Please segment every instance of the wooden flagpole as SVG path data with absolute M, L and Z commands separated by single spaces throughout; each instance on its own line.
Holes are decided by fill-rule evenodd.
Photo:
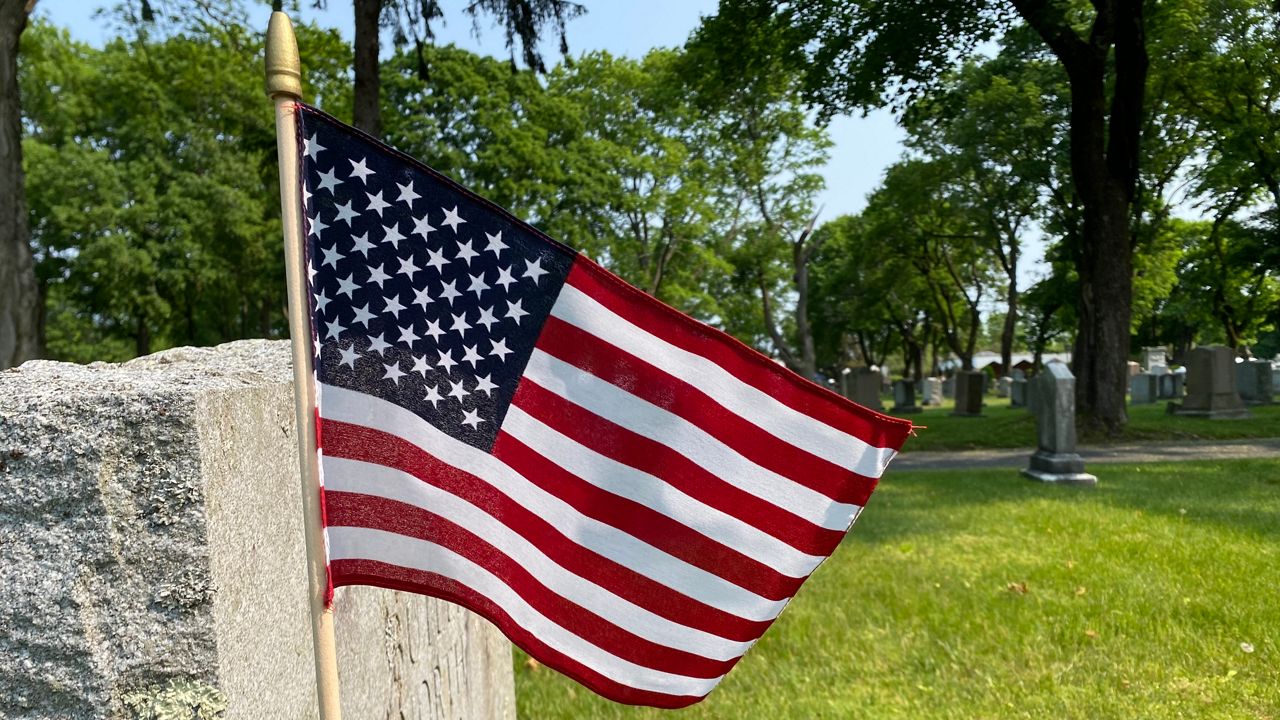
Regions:
M 266 45 L 266 92 L 275 105 L 283 233 L 288 293 L 288 312 L 294 375 L 296 420 L 302 487 L 302 501 L 309 582 L 308 586 L 320 720 L 340 720 L 335 638 L 332 609 L 327 602 L 327 560 L 324 541 L 317 454 L 314 375 L 304 252 L 300 213 L 296 102 L 301 100 L 300 59 L 292 26 L 287 14 L 276 11 L 270 17 Z

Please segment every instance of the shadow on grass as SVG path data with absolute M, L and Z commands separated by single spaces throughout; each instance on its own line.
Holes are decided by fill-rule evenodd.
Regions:
M 1094 465 L 1088 469 L 1099 476 L 1099 486 L 1057 486 L 1028 480 L 1015 469 L 902 471 L 886 473 L 850 537 L 858 542 L 887 543 L 906 535 L 966 533 L 976 532 L 967 510 L 972 507 L 1007 503 L 1022 509 L 1042 507 L 1045 514 L 1059 514 L 1065 504 L 1087 524 L 1080 531 L 1089 531 L 1089 517 L 1103 522 L 1108 508 L 1121 508 L 1175 519 L 1190 513 L 1198 522 L 1211 522 L 1232 530 L 1273 538 L 1280 536 L 1280 459 L 1249 459 L 1133 465 Z

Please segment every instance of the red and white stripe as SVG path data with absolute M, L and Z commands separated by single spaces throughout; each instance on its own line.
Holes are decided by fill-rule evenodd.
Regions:
M 625 285 L 585 258 L 578 258 L 547 320 L 492 450 L 489 454 L 450 436 L 397 405 L 359 392 L 325 385 L 320 386 L 321 447 L 333 584 L 373 584 L 431 594 L 461 603 L 494 621 L 512 640 L 536 657 L 615 701 L 666 707 L 685 707 L 706 695 L 778 615 L 806 577 L 835 549 L 908 432 L 910 424 L 868 411 L 801 379 L 718 331 L 697 323 Z

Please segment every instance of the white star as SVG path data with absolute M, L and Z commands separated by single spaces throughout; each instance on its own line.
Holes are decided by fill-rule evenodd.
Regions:
M 352 169 L 349 179 L 358 178 L 363 184 L 367 184 L 367 176 L 377 174 L 367 167 L 365 158 L 357 161 L 351 159 Z
M 447 263 L 442 250 L 430 250 L 429 248 L 428 253 L 430 258 L 427 264 L 430 267 L 435 268 L 439 272 Z
M 404 310 L 404 306 L 399 302 L 399 293 L 397 292 L 384 299 L 385 306 L 384 313 L 388 313 L 393 315 L 398 319 L 399 314 Z
M 457 331 L 460 337 L 464 335 L 466 330 L 471 329 L 471 325 L 468 324 L 465 319 L 465 310 L 464 312 L 456 315 L 452 315 L 453 323 L 450 329 L 452 331 Z
M 398 223 L 393 222 L 389 225 L 384 227 L 384 236 L 383 241 L 391 244 L 394 248 L 398 249 L 398 242 L 405 237 L 398 231 Z
M 492 348 L 488 355 L 493 356 L 497 356 L 500 361 L 505 361 L 505 356 L 513 352 L 506 347 L 505 339 L 498 340 L 492 341 Z
M 381 290 L 385 281 L 391 277 L 386 274 L 381 265 L 373 265 L 369 267 L 370 273 L 370 277 L 367 282 L 376 282 Z
M 357 308 L 353 306 L 356 316 L 353 322 L 360 323 L 365 326 L 366 330 L 368 329 L 368 321 L 376 318 L 376 315 L 368 311 L 368 302 L 364 306 Z
M 441 297 L 447 302 L 451 304 L 452 300 L 460 296 L 461 294 L 456 288 L 456 281 L 450 281 L 442 284 L 442 288 Z
M 412 254 L 407 258 L 399 259 L 400 267 L 396 274 L 406 274 L 412 281 L 413 274 L 421 270 L 414 264 Z
M 312 194 L 308 185 L 304 182 L 302 190 L 302 196 L 304 208 L 304 211 L 309 209 L 312 196 Z
M 501 285 L 505 293 L 508 289 L 509 285 L 517 282 L 515 278 L 512 275 L 509 267 L 499 267 L 498 272 L 498 277 L 494 284 Z
M 418 372 L 425 380 L 429 367 L 425 356 L 414 356 L 414 363 L 411 372 Z
M 469 276 L 471 281 L 468 290 L 474 292 L 477 298 L 478 299 L 483 291 L 490 289 L 490 286 L 484 282 L 483 275 L 484 275 L 483 270 L 479 274 Z
M 398 361 L 394 361 L 385 366 L 384 380 L 390 379 L 391 380 L 398 385 L 399 380 L 405 373 L 400 370 L 399 363 Z
M 353 342 L 350 347 L 344 349 L 339 347 L 339 351 L 341 355 L 340 365 L 346 364 L 354 370 L 354 362 L 359 358 L 355 347 L 355 343 Z
M 352 201 L 349 201 L 344 204 L 336 205 L 338 215 L 334 221 L 345 221 L 351 228 L 351 220 L 358 218 L 358 214 L 352 208 Z
M 418 235 L 424 239 L 424 240 L 428 238 L 428 234 L 436 230 L 436 228 L 430 225 L 426 214 L 422 218 L 413 218 L 414 226 L 413 233 Z
M 452 355 L 452 351 L 447 350 L 442 348 L 439 352 L 439 358 L 437 361 L 436 365 L 441 368 L 447 373 L 451 372 L 453 367 L 457 364 Z
M 304 156 L 314 159 L 318 153 L 327 149 L 318 142 L 314 133 L 311 138 L 304 138 Z
M 485 421 L 479 417 L 478 410 L 464 410 L 464 418 L 461 423 L 471 426 L 473 429 L 477 428 L 479 423 L 480 423 Z
M 353 299 L 353 292 L 358 289 L 358 285 L 351 280 L 350 274 L 347 278 L 339 278 L 338 281 L 340 286 L 338 292 L 340 294 L 346 294 L 349 299 Z
M 457 226 L 466 222 L 459 216 L 456 205 L 454 209 L 448 210 L 444 210 L 442 209 L 446 216 L 442 224 L 450 226 L 456 234 L 457 232 Z
M 437 387 L 433 386 L 427 386 L 427 393 L 423 400 L 432 403 L 433 409 L 437 407 L 438 402 L 444 399 L 439 393 Z
M 407 185 L 396 184 L 401 193 L 396 201 L 404 201 L 411 209 L 413 201 L 422 197 L 414 191 L 412 179 Z
M 491 308 L 480 308 L 480 316 L 476 324 L 483 324 L 485 327 L 487 332 L 491 331 L 491 326 L 500 321 L 495 317 Z
M 365 211 L 371 211 L 376 212 L 380 218 L 384 209 L 390 206 L 382 197 L 382 191 L 380 190 L 375 193 L 366 193 L 369 203 Z
M 321 232 L 330 226 L 323 222 L 318 213 L 315 217 L 311 219 L 310 226 L 310 235 L 314 235 L 318 239 L 320 238 Z
M 443 382 L 451 387 L 446 394 L 457 399 L 461 402 L 469 393 L 466 389 L 464 382 L 460 380 L 456 384 L 446 380 Z
M 534 260 L 526 261 L 526 270 L 523 274 L 523 277 L 530 277 L 537 286 L 539 280 L 542 275 L 548 274 L 548 271 L 542 268 L 540 257 Z
M 507 301 L 507 311 L 504 317 L 512 319 L 519 326 L 521 318 L 529 314 L 522 308 L 522 300 Z
M 332 300 L 322 291 L 316 294 L 315 297 L 316 306 L 319 311 L 323 313 L 327 305 Z
M 326 265 L 333 267 L 336 271 L 336 264 L 344 256 L 337 250 L 336 245 L 332 248 L 322 248 L 322 254 L 324 255 L 324 259 L 322 262 L 322 267 Z
M 381 335 L 376 335 L 374 336 L 369 336 L 370 346 L 367 352 L 376 352 L 383 356 L 385 350 L 390 347 L 390 346 Z
M 485 233 L 488 243 L 488 244 L 484 250 L 493 252 L 496 259 L 499 255 L 501 250 L 506 249 L 508 247 L 502 240 L 502 233 L 500 230 L 496 235 Z
M 488 375 L 487 375 L 477 377 L 477 385 L 473 392 L 484 392 L 486 395 L 491 397 L 491 391 L 497 388 L 497 385 L 493 383 Z
M 315 278 L 318 272 L 316 268 L 313 263 L 308 263 L 308 281 L 310 286 L 314 287 L 315 283 Z
M 346 329 L 339 323 L 339 318 L 336 318 L 332 321 L 325 321 L 326 331 L 326 339 L 337 338 L 341 332 Z
M 367 232 L 359 236 L 354 236 L 354 246 L 353 251 L 360 252 L 365 258 L 367 261 L 367 255 L 369 250 L 374 248 L 374 245 L 368 241 L 368 234 Z
M 331 169 L 328 173 L 322 172 L 319 173 L 320 181 L 317 187 L 317 191 L 324 190 L 328 190 L 333 196 L 338 182 L 335 170 Z
M 403 343 L 411 347 L 418 339 L 413 329 L 413 324 L 411 321 L 407 327 L 399 326 L 400 333 L 399 342 Z
M 438 341 L 439 336 L 443 335 L 444 333 L 440 326 L 440 321 L 436 320 L 437 321 L 428 321 L 425 334 L 431 337 L 434 341 Z
M 469 362 L 472 364 L 473 370 L 477 368 L 477 363 L 483 360 L 482 356 L 476 352 L 475 346 L 464 346 L 464 357 L 462 358 L 462 362 Z
M 420 305 L 425 309 L 427 305 L 432 303 L 433 299 L 430 295 L 429 286 L 425 285 L 420 289 L 414 289 L 415 296 L 414 303 Z
M 477 257 L 479 253 L 472 249 L 471 241 L 467 241 L 465 242 L 459 242 L 459 252 L 455 259 L 461 259 L 465 261 L 469 267 L 470 262 L 473 258 Z

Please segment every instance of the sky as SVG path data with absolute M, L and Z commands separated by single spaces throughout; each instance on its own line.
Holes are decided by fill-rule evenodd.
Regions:
M 717 0 L 581 0 L 588 13 L 567 23 L 567 33 L 571 54 L 600 50 L 637 59 L 654 47 L 680 46 L 699 23 L 701 16 L 714 13 Z M 834 144 L 829 161 L 822 171 L 828 187 L 818 201 L 823 208 L 820 220 L 830 220 L 840 215 L 858 212 L 865 206 L 866 197 L 878 184 L 886 167 L 901 155 L 903 134 L 888 111 L 877 111 L 866 117 L 839 117 L 829 127 Z M 445 25 L 439 29 L 437 44 L 453 44 L 478 53 L 507 58 L 501 29 L 484 22 L 477 37 L 470 19 L 461 11 L 467 0 L 444 0 Z M 112 35 L 109 26 L 85 10 L 106 4 L 81 0 L 40 0 L 36 13 L 70 30 L 74 38 L 99 46 Z M 293 17 L 295 21 L 316 21 L 320 26 L 337 28 L 349 42 L 354 36 L 351 2 L 328 0 L 326 11 L 313 10 L 311 0 L 303 0 Z M 266 2 L 251 4 L 249 22 L 265 30 L 270 7 Z M 551 62 L 558 57 L 558 47 L 550 41 L 542 54 Z M 389 35 L 384 38 L 384 47 L 389 45 Z

